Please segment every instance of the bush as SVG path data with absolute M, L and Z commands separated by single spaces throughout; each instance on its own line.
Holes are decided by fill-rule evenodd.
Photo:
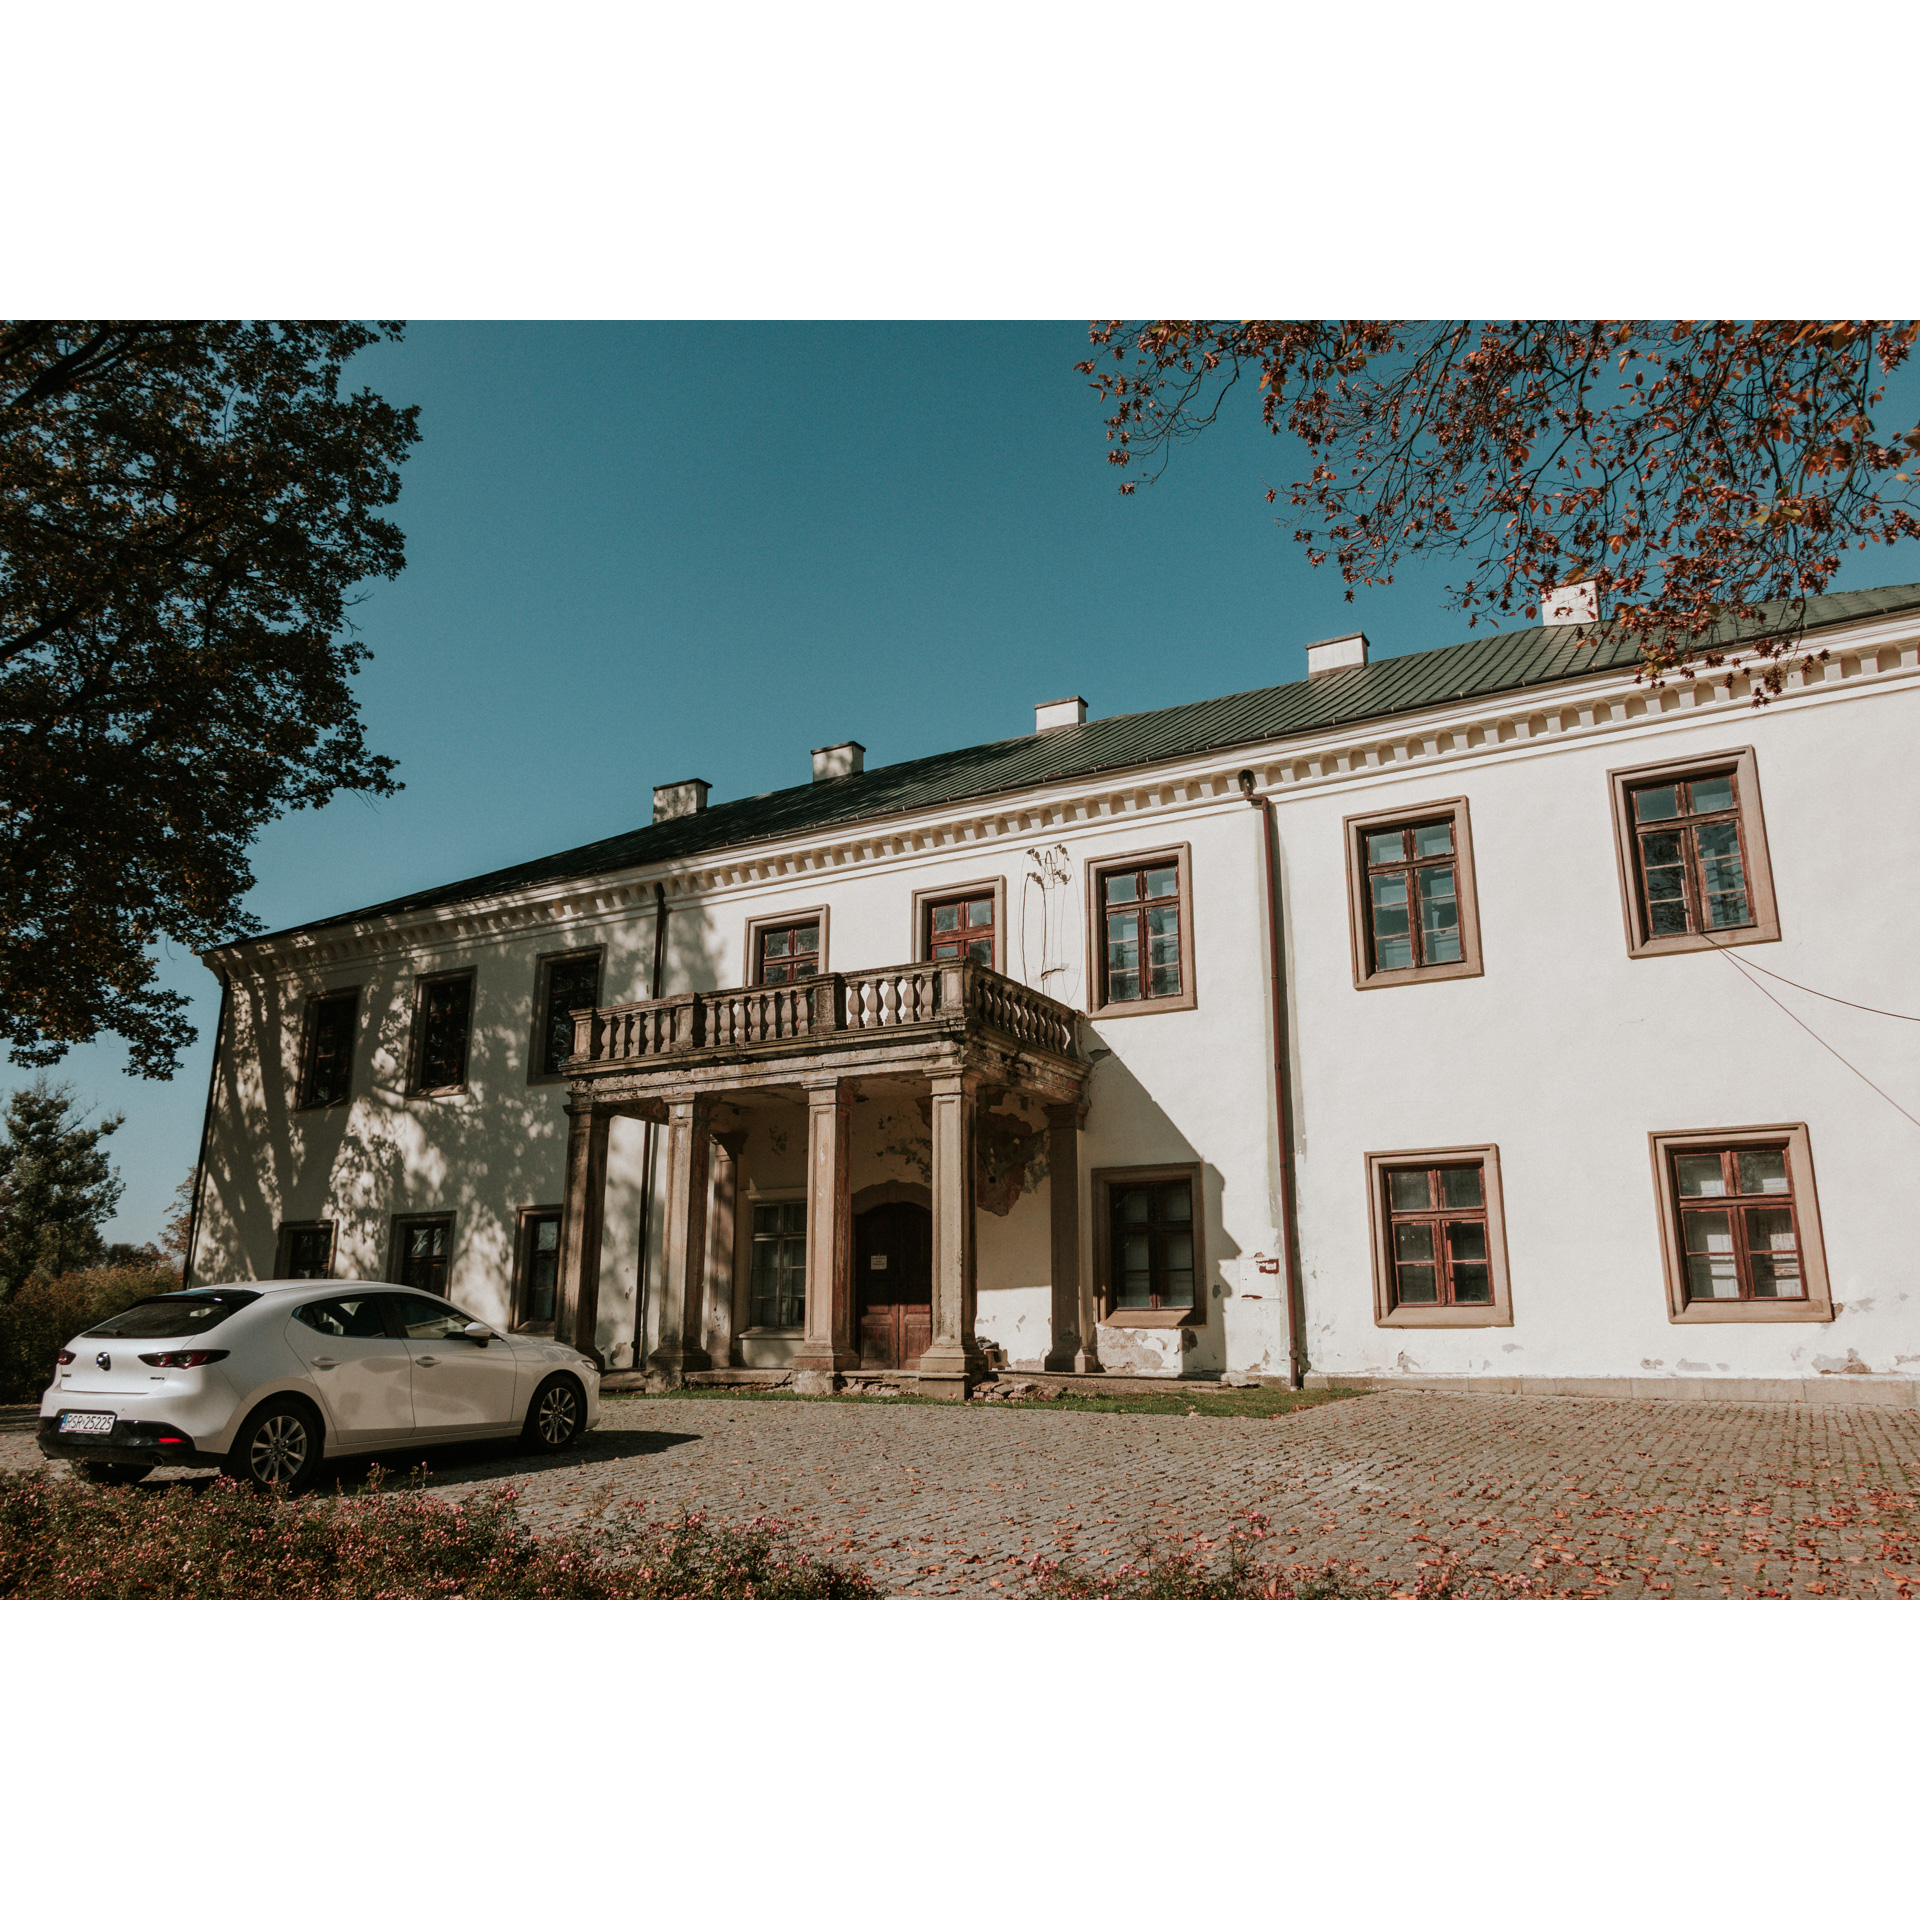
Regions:
M 22 1282 L 0 1309 L 0 1401 L 37 1400 L 52 1381 L 57 1352 L 77 1335 L 142 1298 L 174 1288 L 178 1279 L 168 1265 L 137 1264 L 69 1272 L 53 1277 L 34 1275 Z
M 375 1468 L 368 1492 L 285 1500 L 267 1498 L 222 1477 L 113 1489 L 41 1471 L 0 1473 L 0 1598 L 116 1599 L 645 1598 L 846 1599 L 879 1597 L 863 1573 L 788 1547 L 777 1522 L 711 1527 L 699 1512 L 656 1523 L 630 1516 L 600 1534 L 569 1539 L 536 1535 L 516 1518 L 514 1490 L 493 1490 L 458 1503 L 415 1489 L 388 1495 Z

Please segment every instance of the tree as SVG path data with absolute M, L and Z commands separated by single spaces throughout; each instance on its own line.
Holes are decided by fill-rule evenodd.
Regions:
M 175 1195 L 164 1219 L 157 1246 L 158 1255 L 172 1266 L 176 1273 L 183 1273 L 189 1248 L 193 1206 L 199 1177 L 198 1166 L 190 1170 L 175 1191 Z
M 338 792 L 393 793 L 393 760 L 368 752 L 349 682 L 368 652 L 353 639 L 348 613 L 360 582 L 401 572 L 403 535 L 376 511 L 398 498 L 398 469 L 418 435 L 415 408 L 396 409 L 370 391 L 341 392 L 345 362 L 398 327 L 332 323 L 0 323 L 0 1029 L 19 1064 L 48 1065 L 73 1044 L 112 1032 L 129 1042 L 129 1071 L 167 1079 L 192 1036 L 183 995 L 156 986 L 155 944 L 164 937 L 199 950 L 259 929 L 239 904 L 252 881 L 246 850 L 262 825 L 289 809 L 321 806 Z
M 15 1090 L 4 1111 L 5 1138 L 0 1140 L 0 1302 L 9 1297 L 21 1282 L 36 1274 L 49 1278 L 100 1264 L 107 1249 L 98 1228 L 117 1208 L 124 1186 L 99 1144 L 123 1123 L 118 1114 L 89 1127 L 75 1112 L 71 1089 L 42 1080 Z
M 1874 419 L 1888 377 L 1908 359 L 1920 322 L 1162 322 L 1094 324 L 1094 357 L 1079 365 L 1109 406 L 1109 461 L 1128 470 L 1144 458 L 1156 479 L 1175 445 L 1206 429 L 1239 379 L 1257 370 L 1265 425 L 1300 440 L 1310 465 L 1285 487 L 1292 531 L 1315 566 L 1334 561 L 1348 587 L 1388 583 L 1408 552 L 1456 554 L 1467 570 L 1447 598 L 1477 620 L 1529 608 L 1551 587 L 1592 580 L 1617 632 L 1637 639 L 1647 676 L 1724 667 L 1744 648 L 1757 704 L 1780 691 L 1802 631 L 1795 618 L 1760 629 L 1762 602 L 1796 603 L 1826 590 L 1848 548 L 1915 536 L 1920 428 L 1880 433 Z

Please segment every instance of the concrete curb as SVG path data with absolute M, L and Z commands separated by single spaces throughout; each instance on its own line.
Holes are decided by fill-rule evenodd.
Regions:
M 1836 1375 L 1781 1379 L 1744 1379 L 1705 1377 L 1593 1377 L 1324 1374 L 1315 1371 L 1306 1376 L 1308 1387 L 1340 1386 L 1371 1390 L 1418 1391 L 1457 1394 L 1509 1394 L 1558 1397 L 1590 1397 L 1658 1401 L 1859 1406 L 1896 1410 L 1920 1408 L 1920 1380 Z

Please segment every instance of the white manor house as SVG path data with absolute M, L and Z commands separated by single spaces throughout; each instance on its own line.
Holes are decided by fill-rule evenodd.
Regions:
M 990 1369 L 1469 1385 L 1502 1390 L 1913 1401 L 1920 1376 L 1920 967 L 1920 586 L 1840 594 L 1807 603 L 1808 653 L 1781 699 L 1756 711 L 1739 674 L 1637 684 L 1632 648 L 1602 625 L 1553 624 L 1370 663 L 1360 634 L 1310 647 L 1305 680 L 1161 711 L 1091 719 L 1077 698 L 1038 706 L 1034 734 L 870 770 L 857 743 L 817 750 L 810 784 L 712 805 L 700 779 L 656 787 L 652 824 L 569 852 L 209 952 L 225 987 L 189 1263 L 195 1284 L 295 1276 L 396 1280 L 446 1293 L 481 1319 L 556 1336 L 663 1386 L 704 1375 L 828 1390 L 880 1374 L 958 1396 Z

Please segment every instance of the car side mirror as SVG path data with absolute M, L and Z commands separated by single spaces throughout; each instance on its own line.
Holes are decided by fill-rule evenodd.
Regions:
M 493 1330 L 482 1323 L 475 1322 L 467 1324 L 461 1331 L 464 1337 L 482 1346 L 486 1345 L 493 1336 Z

